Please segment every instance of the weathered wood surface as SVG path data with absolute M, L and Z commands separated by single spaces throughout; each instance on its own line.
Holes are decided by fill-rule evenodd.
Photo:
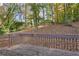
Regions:
M 73 51 L 78 51 L 79 49 L 79 35 L 77 34 L 66 35 L 62 34 L 48 34 L 42 33 L 44 34 L 32 33 L 28 33 L 30 32 L 26 33 L 14 33 L 6 35 L 0 36 L 0 47 L 11 47 L 12 45 L 21 44 L 29 44 L 41 46 L 46 47 L 52 48 L 63 49 Z

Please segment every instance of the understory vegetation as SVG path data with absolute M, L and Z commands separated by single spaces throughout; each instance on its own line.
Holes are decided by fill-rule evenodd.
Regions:
M 51 24 L 60 24 L 69 25 L 73 22 L 79 21 L 79 4 L 77 3 L 43 3 L 45 4 L 41 3 L 36 3 L 26 4 L 18 3 L 20 4 L 14 3 L 10 4 L 10 3 L 8 4 L 4 4 L 1 6 L 0 7 L 0 34 L 8 33 L 13 32 L 20 31 L 24 29 L 27 29 L 29 26 L 29 28 L 33 28 L 33 27 L 37 29 L 39 27 L 37 26 L 48 24 L 48 25 Z M 16 13 L 21 13 L 20 17 L 19 15 L 19 20 L 20 20 L 22 21 L 17 21 L 16 17 Z

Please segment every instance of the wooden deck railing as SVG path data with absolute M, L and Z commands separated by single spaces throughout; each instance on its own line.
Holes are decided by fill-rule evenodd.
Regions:
M 12 45 L 15 45 L 15 44 L 21 44 L 22 43 L 22 44 L 32 44 L 32 45 L 38 45 L 38 46 L 49 47 L 49 48 L 64 49 L 64 50 L 69 50 L 69 51 L 78 51 L 79 50 L 79 35 L 63 35 L 63 34 L 34 34 L 34 33 L 17 33 L 17 34 L 8 34 L 6 37 L 2 37 L 0 36 L 0 40 L 1 42 L 3 41 L 7 41 L 7 43 L 6 46 L 11 47 Z M 5 44 L 5 42 L 3 44 Z M 1 41 L 1 40 L 3 40 Z

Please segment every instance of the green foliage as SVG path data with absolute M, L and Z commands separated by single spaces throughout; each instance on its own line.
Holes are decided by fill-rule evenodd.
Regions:
M 37 3 L 39 4 L 35 3 L 31 3 L 33 4 L 25 4 L 25 11 L 23 11 L 25 14 L 25 23 L 27 27 L 31 27 L 29 26 L 33 27 L 38 28 L 39 25 L 46 24 L 56 23 L 59 24 L 59 23 L 67 25 L 70 24 L 75 21 L 79 21 L 79 4 L 77 3 L 51 3 L 53 4 L 48 3 L 42 4 L 44 3 Z M 24 23 L 22 22 L 18 22 L 14 21 L 14 17 L 15 13 L 19 12 L 20 10 L 21 12 L 21 7 L 20 7 L 16 4 L 10 4 L 7 8 L 5 12 L 4 13 L 0 13 L 0 23 L 1 21 L 0 31 L 1 35 L 2 33 L 6 33 L 22 30 L 24 27 Z M 39 17 L 41 16 L 39 15 L 41 10 L 43 10 L 42 15 L 43 13 L 43 17 Z M 29 5 L 31 7 L 31 11 L 30 12 L 26 12 L 29 10 Z M 32 14 L 30 14 L 31 12 L 32 10 Z M 4 17 L 5 16 L 7 17 Z
M 10 32 L 20 31 L 21 30 L 24 23 L 22 22 L 15 22 L 13 23 L 15 24 L 11 25 L 10 30 Z
M 17 31 L 15 29 L 16 29 L 15 26 L 16 24 L 14 22 L 14 17 L 15 13 L 19 11 L 19 9 L 17 5 L 15 4 L 11 4 L 7 7 L 6 12 L 7 13 L 1 14 L 0 13 L 0 18 L 2 23 L 0 31 L 0 34 L 4 33 L 8 33 L 12 31 L 13 30 Z M 13 29 L 11 28 L 12 26 L 13 28 Z M 5 17 L 4 18 L 4 16 L 5 16 Z M 19 25 L 18 24 L 18 26 L 19 26 Z

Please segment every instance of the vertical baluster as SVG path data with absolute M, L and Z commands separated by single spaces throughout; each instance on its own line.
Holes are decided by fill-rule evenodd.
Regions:
M 55 44 L 54 40 L 55 42 L 54 36 L 53 38 L 51 34 L 51 38 L 50 36 L 51 40 L 51 42 L 52 46 L 50 47 L 55 48 Z
M 56 36 L 55 43 L 55 48 L 57 48 L 57 38 Z
M 63 49 L 65 49 L 65 37 L 63 40 Z
M 40 46 L 39 42 L 40 44 L 41 35 L 39 33 L 37 37 L 35 40 L 36 45 L 39 46 Z
M 41 35 L 41 46 L 43 46 L 43 41 L 45 38 L 44 34 L 43 37 Z
M 42 38 L 41 36 L 42 40 L 42 45 L 44 48 L 44 41 L 46 38 L 45 34 Z
M 65 38 L 65 43 L 66 41 L 65 48 L 67 51 L 67 38 Z
M 38 33 L 37 39 L 34 41 L 36 41 L 36 45 L 40 46 L 40 45 L 39 42 L 40 44 L 40 39 L 41 35 L 39 34 Z
M 41 37 L 42 47 L 44 43 L 43 41 L 45 37 L 43 39 L 42 35 Z
M 69 37 L 68 44 L 69 42 L 68 46 L 69 44 L 68 50 L 70 50 L 71 44 L 71 39 Z
M 59 49 L 59 38 L 57 36 L 57 41 L 56 39 L 57 45 L 57 49 Z
M 75 44 L 73 43 L 75 42 L 73 37 L 72 42 L 72 50 L 74 51 Z
M 48 41 L 49 47 L 50 49 L 51 47 L 51 46 L 50 42 L 51 44 L 50 39 L 50 35 L 48 35 L 49 43 Z
M 43 47 L 44 42 L 43 41 L 45 38 L 45 36 L 42 37 L 41 35 L 41 43 Z
M 52 49 L 54 45 L 53 42 L 52 33 L 50 36 L 50 39 L 51 47 Z
M 40 35 L 38 34 L 39 35 L 35 35 L 34 44 L 37 46 L 39 46 L 40 39 Z
M 64 37 L 62 40 L 62 46 L 63 44 L 62 49 L 64 49 L 66 47 L 64 46 L 65 44 L 64 38 L 65 39 Z
M 41 37 L 40 36 L 35 40 L 39 41 L 37 43 L 40 47 L 41 45 Z
M 32 44 L 32 40 L 34 39 L 33 33 L 30 40 L 30 44 Z
M 57 36 L 55 39 L 55 48 L 57 48 L 56 44 Z M 56 32 L 55 31 L 55 33 L 56 33 Z
M 46 37 L 45 46 L 48 47 L 48 41 L 49 43 L 48 35 L 46 35 Z
M 11 34 L 9 34 L 9 47 L 11 47 Z
M 52 44 L 51 43 L 51 36 L 49 36 L 50 43 L 49 44 L 51 49 Z
M 56 38 L 54 38 L 54 46 L 56 49 Z
M 50 43 L 49 34 L 48 37 L 48 46 L 50 49 Z
M 41 39 L 41 43 L 43 47 L 43 43 L 44 44 L 42 35 L 40 37 Z
M 48 36 L 47 34 L 46 36 L 46 40 L 44 40 L 45 46 L 48 47 L 48 41 L 49 43 Z
M 72 38 L 71 45 L 71 51 L 75 50 L 74 49 L 74 38 Z
M 74 38 L 74 51 L 76 51 L 76 38 Z
M 60 46 L 62 50 L 62 47 L 63 43 L 62 45 L 63 41 L 62 42 L 63 38 L 59 38 L 61 39 L 61 45 Z
M 32 35 L 33 37 L 31 41 L 31 44 L 35 45 L 34 44 L 35 34 Z
M 57 36 L 57 47 L 59 50 L 59 38 Z
M 59 50 L 59 40 L 57 36 L 57 47 Z
M 49 48 L 48 42 L 49 44 L 48 34 L 46 37 L 46 42 L 45 43 L 48 48 Z
M 47 37 L 46 44 L 49 49 L 49 35 L 47 35 Z
M 12 45 L 12 34 L 10 34 L 10 48 Z
M 35 34 L 35 38 L 34 41 L 35 45 L 39 45 L 40 40 L 40 36 L 36 36 Z M 39 41 L 39 42 L 38 43 L 38 41 Z
M 61 45 L 60 47 L 61 43 L 61 39 L 59 37 L 59 49 L 61 49 Z
M 36 38 L 36 34 L 34 34 L 34 38 L 33 41 L 34 45 L 37 45 L 36 41 L 39 39 L 37 39 L 38 35 Z
M 15 35 L 13 35 L 14 40 L 14 44 L 16 44 L 17 36 Z
M 58 49 L 60 49 L 60 38 L 58 38 Z
M 35 43 L 36 38 L 36 34 L 34 34 L 33 43 L 34 45 L 38 45 Z M 37 35 L 37 37 L 38 37 L 38 36 Z
M 59 49 L 61 49 L 61 39 L 59 37 Z
M 72 45 L 73 39 L 74 38 L 70 38 L 71 42 L 70 40 L 70 51 L 72 51 L 72 47 L 73 43 Z
M 78 42 L 76 37 L 75 42 L 76 42 L 75 45 L 76 43 L 75 47 L 76 45 L 75 50 L 78 51 L 78 45 L 77 41 Z
M 61 49 L 63 49 L 63 40 L 65 39 L 61 38 Z
M 75 51 L 79 50 L 77 48 L 77 38 L 74 38 L 74 51 Z
M 76 38 L 74 38 L 74 51 L 76 51 L 76 48 L 75 50 L 76 46 Z
M 71 46 L 71 39 L 69 37 L 68 44 L 68 50 L 70 50 Z
M 66 44 L 66 48 L 68 51 L 68 39 L 67 37 L 66 42 L 67 42 Z
M 55 39 L 51 37 L 51 45 L 52 43 L 51 47 L 54 48 L 55 48 Z
M 56 39 L 56 49 L 57 47 L 57 42 L 58 44 L 57 40 L 57 36 Z
M 13 35 L 11 35 L 11 45 L 13 45 Z
M 45 34 L 45 37 L 41 40 L 43 40 L 43 46 L 45 46 L 46 36 Z
M 54 42 L 52 36 L 50 35 L 51 44 L 51 48 L 54 48 Z
M 64 40 L 64 50 L 66 47 L 65 46 L 66 42 L 65 41 L 65 37 Z
M 44 40 L 45 41 L 46 40 L 46 34 L 44 38 L 42 38 L 43 44 L 43 48 L 45 44 Z
M 57 47 L 59 50 L 59 38 L 57 38 Z
M 34 44 L 33 42 L 35 41 L 33 41 L 35 38 L 35 34 L 31 35 L 34 37 L 31 39 L 31 44 L 35 45 Z
M 44 43 L 44 46 L 47 47 L 48 47 L 46 43 L 47 43 L 48 39 L 47 41 L 47 36 L 46 34 L 44 41 L 43 39 Z
M 48 35 L 46 35 L 46 38 L 47 42 L 45 43 L 47 46 L 48 48 L 49 38 L 48 40 Z
M 39 45 L 35 42 L 37 41 L 38 42 L 37 40 L 39 39 L 36 39 L 36 34 L 33 35 L 35 36 L 33 40 L 34 45 Z M 38 37 L 38 36 L 37 35 L 37 37 Z
M 71 52 L 72 48 L 72 38 L 70 38 L 70 49 L 69 49 Z
M 62 49 L 64 49 L 64 43 L 65 45 L 64 41 L 64 37 L 62 40 Z
M 48 35 L 48 41 L 49 39 L 48 45 L 50 49 L 50 35 Z
M 60 47 L 62 50 L 62 38 L 60 36 Z
M 40 38 L 39 40 L 39 44 L 41 47 L 41 36 L 38 38 Z
M 10 41 L 11 37 L 10 39 L 10 34 L 8 35 L 9 37 L 9 48 L 10 46 Z
M 66 38 L 64 38 L 64 48 L 66 51 Z
M 75 50 L 74 49 L 74 38 L 72 38 L 71 47 L 71 51 Z
M 62 45 L 61 46 L 63 50 L 64 45 L 63 41 L 64 43 L 64 38 L 62 38 Z
M 71 46 L 70 42 L 71 44 L 71 39 L 69 37 L 68 42 L 68 50 L 70 50 L 70 44 Z
M 40 41 L 40 37 L 42 37 L 38 34 L 35 35 L 34 43 L 36 46 L 40 45 L 39 43 Z

